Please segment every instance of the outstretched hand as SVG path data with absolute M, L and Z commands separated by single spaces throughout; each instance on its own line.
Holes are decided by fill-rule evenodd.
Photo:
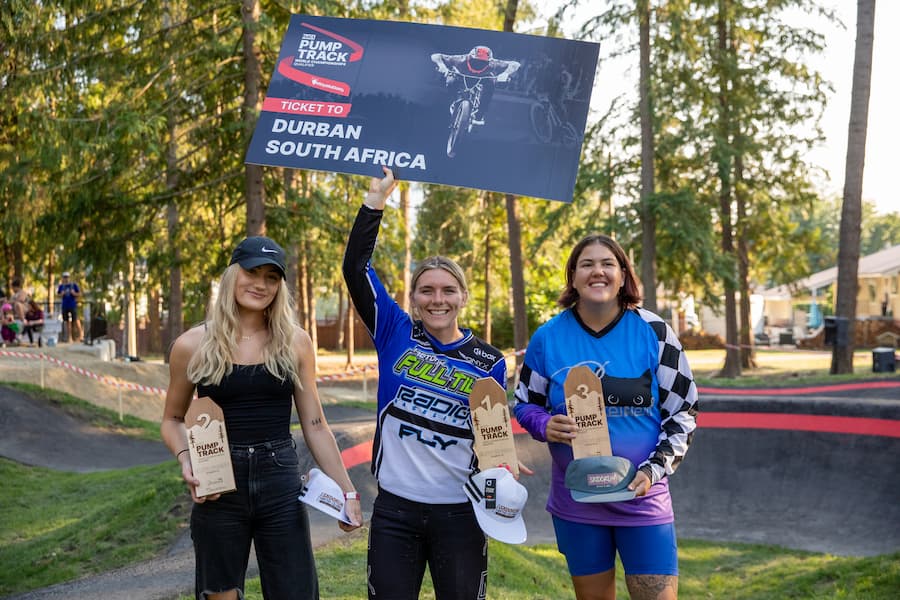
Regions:
M 390 168 L 383 166 L 384 177 L 380 179 L 376 177 L 371 178 L 368 192 L 364 201 L 364 205 L 372 209 L 379 210 L 384 210 L 387 199 L 398 185 Z

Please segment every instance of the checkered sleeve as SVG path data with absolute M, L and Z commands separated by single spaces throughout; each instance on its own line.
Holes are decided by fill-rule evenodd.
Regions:
M 661 417 L 661 430 L 656 450 L 639 468 L 650 474 L 653 484 L 665 476 L 673 474 L 683 459 L 690 445 L 696 425 L 696 418 L 699 407 L 697 389 L 682 346 L 675 333 L 668 324 L 657 315 L 643 309 L 638 309 L 638 313 L 654 332 L 658 341 L 658 359 L 657 376 Z
M 551 405 L 549 399 L 549 380 L 535 369 L 533 365 L 539 362 L 536 357 L 540 354 L 540 350 L 542 338 L 537 331 L 529 346 L 519 377 L 514 396 L 514 414 L 520 425 L 529 432 L 534 439 L 546 443 L 546 429 L 550 416 Z

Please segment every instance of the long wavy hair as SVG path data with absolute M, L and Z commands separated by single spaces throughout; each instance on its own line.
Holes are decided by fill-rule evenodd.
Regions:
M 623 271 L 624 275 L 624 284 L 618 293 L 618 303 L 621 309 L 626 309 L 635 307 L 641 302 L 642 294 L 634 269 L 621 245 L 611 237 L 601 234 L 590 234 L 576 244 L 569 255 L 566 265 L 566 284 L 564 289 L 557 300 L 557 305 L 563 308 L 570 308 L 578 302 L 579 295 L 573 283 L 577 262 L 585 248 L 593 244 L 599 244 L 607 247 L 613 254 Z
M 190 381 L 196 384 L 219 385 L 224 377 L 233 370 L 233 357 L 237 351 L 237 342 L 240 332 L 238 304 L 235 299 L 236 278 L 241 267 L 237 264 L 232 264 L 224 272 L 219 283 L 218 295 L 210 307 L 203 337 L 199 347 L 188 364 L 187 374 Z M 275 297 L 265 311 L 265 321 L 269 336 L 267 344 L 263 347 L 263 362 L 267 370 L 282 381 L 288 378 L 296 385 L 300 385 L 293 345 L 295 332 L 298 326 L 292 297 L 283 278 Z

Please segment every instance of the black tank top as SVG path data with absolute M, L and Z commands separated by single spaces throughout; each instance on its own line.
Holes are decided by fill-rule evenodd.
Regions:
M 197 389 L 198 397 L 210 397 L 223 409 L 229 443 L 237 444 L 254 444 L 271 440 L 285 439 L 290 437 L 290 423 L 293 392 L 293 384 L 288 377 L 283 382 L 269 372 L 262 363 L 257 365 L 234 365 L 231 373 L 223 377 L 220 385 L 210 385 L 198 384 Z

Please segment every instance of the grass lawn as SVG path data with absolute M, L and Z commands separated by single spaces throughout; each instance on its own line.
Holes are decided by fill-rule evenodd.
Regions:
M 850 558 L 788 550 L 771 546 L 715 543 L 691 540 L 679 540 L 679 597 L 687 599 L 753 600 L 816 599 L 894 600 L 900 587 L 900 554 L 866 558 Z M 487 598 L 494 600 L 560 600 L 575 599 L 564 560 L 553 545 L 513 546 L 491 541 Z M 316 550 L 321 598 L 333 600 L 358 600 L 365 597 L 366 532 L 361 530 Z M 247 581 L 247 600 L 262 599 L 258 577 Z M 617 590 L 619 598 L 629 598 L 621 565 L 617 565 Z M 426 571 L 421 599 L 434 600 L 434 593 Z
M 0 458 L 0 566 L 0 597 L 103 572 L 161 554 L 185 528 L 191 504 L 173 460 L 160 465 L 86 474 L 66 473 L 24 466 Z M 763 599 L 800 598 L 849 599 L 895 599 L 900 589 L 900 553 L 870 558 L 841 557 L 762 546 L 680 540 L 680 596 L 684 598 Z M 564 562 L 553 546 L 511 546 L 492 542 L 488 598 L 502 600 L 574 598 Z M 365 530 L 361 530 L 316 550 L 323 598 L 357 600 L 365 595 Z M 831 355 L 760 350 L 757 355 L 763 375 L 756 374 L 740 382 L 769 386 L 838 381 L 827 374 Z M 64 410 L 92 424 L 142 438 L 158 439 L 158 424 L 129 417 L 120 423 L 117 414 L 55 391 L 17 384 L 16 388 L 48 399 Z M 688 357 L 700 377 L 721 367 L 722 351 L 692 351 Z M 871 374 L 871 354 L 863 352 L 856 357 L 857 371 L 851 380 L 891 374 Z M 248 599 L 261 598 L 258 580 L 248 581 Z M 434 598 L 427 575 L 422 598 Z M 700 384 L 722 386 L 731 381 L 713 378 Z M 619 597 L 627 598 L 623 576 L 619 573 Z

